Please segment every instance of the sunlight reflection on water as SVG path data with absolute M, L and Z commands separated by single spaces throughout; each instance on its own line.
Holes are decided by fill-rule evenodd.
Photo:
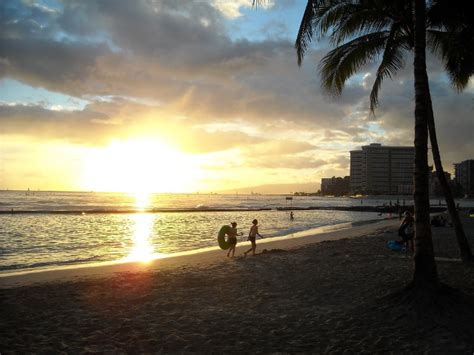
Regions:
M 186 208 L 200 204 L 216 208 L 238 207 L 242 208 L 265 207 L 287 203 L 283 196 L 188 195 L 173 194 L 73 193 L 57 193 L 43 192 L 27 196 L 18 192 L 0 192 L 0 208 L 19 208 L 45 211 L 51 210 L 76 210 L 85 212 L 75 214 L 33 213 L 0 215 L 0 273 L 8 271 L 114 261 L 135 261 L 144 262 L 182 252 L 190 253 L 196 249 L 216 247 L 217 234 L 221 226 L 234 221 L 238 222 L 238 231 L 244 233 L 237 243 L 247 243 L 246 238 L 253 219 L 259 219 L 260 232 L 267 238 L 278 237 L 327 225 L 384 218 L 376 213 L 332 210 L 295 210 L 295 219 L 290 221 L 287 211 L 266 210 L 256 211 L 232 211 L 212 212 L 206 211 L 146 213 L 147 210 L 159 207 Z M 299 206 L 361 203 L 350 199 L 340 199 L 336 200 L 295 197 L 294 203 Z M 138 213 L 87 213 L 87 209 L 98 210 L 104 209 L 115 210 L 136 210 Z M 1 199 L 2 195 L 16 200 Z
M 135 228 L 133 236 L 133 246 L 129 254 L 126 258 L 127 261 L 140 261 L 147 262 L 151 260 L 155 257 L 154 252 L 154 248 L 150 241 L 151 234 L 153 226 L 155 216 L 152 214 L 136 214 L 131 217 L 135 223 Z
M 134 223 L 134 230 L 132 238 L 133 246 L 129 253 L 124 260 L 129 261 L 135 261 L 148 262 L 161 256 L 161 253 L 155 253 L 153 245 L 151 241 L 155 219 L 160 217 L 159 215 L 146 213 L 139 213 L 131 216 L 131 218 Z M 150 194 L 143 192 L 135 193 L 136 205 L 137 209 L 143 210 L 150 206 Z

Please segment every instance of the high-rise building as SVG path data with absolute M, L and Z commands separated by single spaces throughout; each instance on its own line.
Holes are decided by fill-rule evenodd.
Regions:
M 384 146 L 375 143 L 367 146 L 362 146 L 361 150 L 350 151 L 350 184 L 352 193 L 383 194 L 411 194 L 413 190 L 414 152 L 414 147 L 392 146 Z
M 431 169 L 429 177 L 429 182 L 430 188 L 429 186 L 430 195 L 433 196 L 443 196 L 444 192 L 439 179 L 438 174 L 435 170 L 434 172 L 432 167 L 428 167 Z M 448 172 L 444 172 L 445 177 L 447 182 L 450 187 L 452 192 L 454 191 L 453 182 L 451 178 L 451 174 Z
M 347 195 L 350 191 L 350 180 L 349 176 L 341 177 L 337 177 L 333 176 L 332 178 L 321 178 L 321 195 L 327 195 L 340 196 Z
M 460 163 L 454 164 L 455 170 L 455 178 L 456 182 L 460 184 L 466 194 L 470 195 L 474 194 L 474 160 L 466 160 Z

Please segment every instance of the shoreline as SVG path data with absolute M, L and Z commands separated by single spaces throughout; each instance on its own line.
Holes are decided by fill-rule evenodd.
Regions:
M 30 283 L 9 288 L 0 288 L 3 327 L 0 336 L 1 351 L 7 353 L 280 353 L 414 353 L 470 354 L 474 347 L 474 269 L 456 260 L 459 256 L 454 229 L 449 227 L 433 227 L 433 244 L 439 279 L 464 296 L 455 303 L 451 298 L 442 303 L 442 313 L 423 312 L 421 317 L 404 302 L 393 298 L 394 293 L 404 288 L 413 276 L 413 262 L 411 253 L 394 252 L 387 248 L 387 241 L 398 238 L 394 219 L 363 226 L 329 232 L 321 242 L 310 237 L 292 238 L 286 248 L 271 242 L 259 244 L 256 256 L 225 258 L 225 251 L 218 251 L 214 262 L 200 258 L 194 263 L 182 263 L 173 267 L 163 267 L 141 272 L 126 270 L 91 278 L 79 276 L 52 282 Z M 474 218 L 464 218 L 463 222 L 470 244 L 474 244 Z
M 66 281 L 77 278 L 97 278 L 111 276 L 116 273 L 133 272 L 146 272 L 179 267 L 186 265 L 209 265 L 226 259 L 225 251 L 215 246 L 182 252 L 170 254 L 147 261 L 132 261 L 120 260 L 107 262 L 73 265 L 51 268 L 8 272 L 0 275 L 0 289 L 54 281 Z M 371 233 L 378 229 L 392 227 L 399 224 L 399 220 L 394 218 L 356 222 L 349 222 L 333 225 L 328 225 L 288 234 L 288 235 L 270 238 L 258 239 L 257 248 L 258 253 L 265 249 L 278 249 L 289 250 L 301 247 L 305 245 L 327 241 L 358 237 Z M 236 258 L 249 247 L 250 243 L 246 241 L 238 243 L 236 250 Z

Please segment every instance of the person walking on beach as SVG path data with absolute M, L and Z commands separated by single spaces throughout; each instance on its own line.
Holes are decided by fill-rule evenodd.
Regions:
M 255 255 L 256 247 L 256 238 L 257 234 L 260 238 L 264 238 L 259 234 L 258 229 L 258 223 L 257 219 L 255 219 L 252 221 L 252 225 L 250 229 L 249 234 L 248 240 L 251 242 L 252 246 L 249 250 L 244 253 L 244 257 L 245 256 L 250 252 L 252 252 L 252 255 Z
M 237 241 L 237 224 L 236 222 L 232 222 L 231 224 L 232 228 L 229 230 L 228 235 L 228 243 L 230 244 L 230 248 L 228 250 L 227 256 L 228 258 L 232 252 L 232 257 L 234 257 Z
M 404 215 L 404 218 L 400 225 L 398 234 L 402 239 L 406 249 L 410 249 L 412 252 L 414 249 L 413 245 L 414 229 L 414 219 L 410 212 L 406 211 Z

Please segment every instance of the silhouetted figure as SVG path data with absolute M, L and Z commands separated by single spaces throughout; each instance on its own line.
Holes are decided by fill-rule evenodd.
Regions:
M 251 248 L 244 253 L 245 256 L 250 252 L 252 251 L 252 255 L 255 255 L 256 247 L 256 238 L 257 234 L 260 238 L 264 238 L 259 234 L 258 229 L 258 223 L 257 219 L 254 219 L 252 222 L 253 225 L 251 227 L 249 233 L 248 239 L 251 243 L 252 244 Z
M 290 220 L 294 220 L 294 214 L 292 210 L 290 213 Z
M 445 218 L 441 215 L 435 215 L 431 220 L 431 225 L 435 227 L 442 227 L 446 226 L 446 222 L 447 222 Z
M 414 250 L 413 246 L 414 228 L 414 219 L 410 212 L 409 211 L 405 211 L 405 216 L 399 227 L 398 233 L 402 240 L 405 245 L 406 248 L 411 250 L 412 251 Z
M 231 225 L 232 227 L 228 233 L 228 241 L 230 245 L 227 255 L 228 258 L 232 252 L 232 257 L 234 257 L 236 245 L 237 243 L 237 231 L 236 226 L 237 228 L 237 224 L 236 222 L 232 222 Z

